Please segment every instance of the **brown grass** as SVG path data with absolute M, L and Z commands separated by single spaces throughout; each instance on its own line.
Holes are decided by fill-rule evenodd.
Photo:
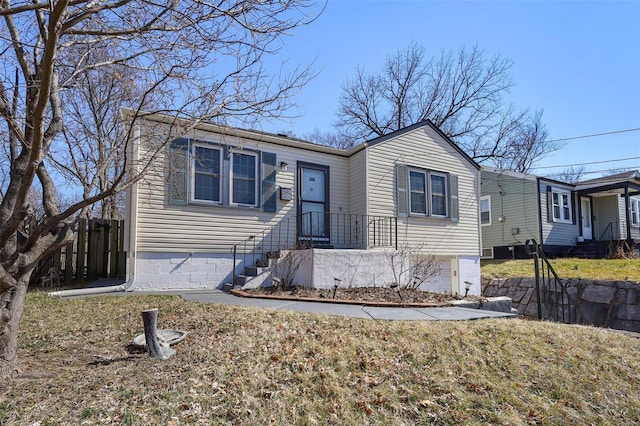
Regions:
M 640 260 L 636 259 L 590 259 L 561 258 L 550 260 L 551 265 L 561 278 L 575 278 L 597 280 L 630 281 L 640 282 Z M 529 277 L 534 277 L 534 261 L 530 260 L 492 260 L 482 261 L 482 274 L 483 280 L 498 278 Z
M 144 296 L 119 297 L 107 296 L 69 300 L 51 299 L 41 293 L 30 293 L 22 325 L 20 353 L 24 373 L 0 393 L 0 424 L 78 425 L 87 424 L 141 425 L 158 424 L 274 424 L 317 425 L 411 424 L 582 425 L 587 424 L 618 425 L 640 423 L 640 339 L 601 329 L 517 320 L 486 320 L 470 322 L 386 322 L 188 302 L 176 297 Z M 186 330 L 190 335 L 177 346 L 177 357 L 161 362 L 125 350 L 132 338 L 142 332 L 141 310 L 159 307 L 159 327 Z

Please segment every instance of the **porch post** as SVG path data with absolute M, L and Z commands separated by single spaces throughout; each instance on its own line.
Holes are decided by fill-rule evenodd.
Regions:
M 625 200 L 625 208 L 626 226 L 627 240 L 630 241 L 631 239 L 631 210 L 629 190 L 629 186 L 627 184 L 625 187 L 625 194 L 624 192 Z

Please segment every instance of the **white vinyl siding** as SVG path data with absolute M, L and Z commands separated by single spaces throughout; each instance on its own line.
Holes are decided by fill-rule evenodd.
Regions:
M 362 150 L 352 156 L 349 160 L 349 172 L 350 194 L 351 209 L 350 213 L 357 214 L 367 214 L 367 173 L 366 175 L 367 150 Z
M 282 221 L 283 225 L 275 233 L 265 235 L 266 241 L 287 235 L 296 235 L 296 179 L 295 164 L 299 159 L 312 163 L 324 164 L 330 166 L 330 195 L 332 211 L 350 212 L 348 159 L 342 156 L 264 142 L 220 135 L 204 131 L 197 131 L 189 137 L 221 146 L 227 145 L 253 152 L 266 151 L 277 155 L 277 164 L 284 162 L 289 163 L 289 171 L 283 172 L 278 169 L 276 177 L 277 187 L 292 188 L 293 199 L 289 201 L 277 200 L 277 207 L 274 213 L 265 212 L 260 209 L 223 205 L 208 205 L 204 203 L 183 206 L 169 204 L 167 194 L 168 180 L 166 174 L 165 158 L 160 157 L 146 176 L 136 187 L 138 200 L 138 213 L 135 250 L 140 251 L 176 253 L 195 252 L 228 254 L 233 244 L 240 242 L 252 235 L 258 235 Z M 223 179 L 223 187 L 229 188 L 230 184 Z M 146 154 L 141 146 L 141 158 Z
M 482 237 L 483 247 L 501 247 L 513 245 L 523 245 L 527 239 L 540 240 L 539 209 L 537 196 L 538 192 L 536 178 L 522 174 L 521 176 L 491 171 L 482 171 L 482 198 L 490 197 L 489 204 L 491 223 L 482 227 Z
M 398 218 L 398 242 L 406 241 L 410 244 L 424 244 L 428 251 L 436 255 L 480 255 L 479 214 L 479 171 L 447 142 L 428 126 L 424 126 L 368 147 L 368 179 L 369 215 L 395 216 L 397 211 L 397 195 L 395 182 L 396 164 L 416 165 L 425 170 L 436 170 L 458 176 L 458 188 L 459 222 L 453 222 L 445 218 L 412 215 Z

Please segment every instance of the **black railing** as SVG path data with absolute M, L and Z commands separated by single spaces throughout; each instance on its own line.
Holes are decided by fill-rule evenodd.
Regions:
M 619 222 L 610 222 L 605 228 L 605 229 L 601 234 L 599 240 L 600 241 L 612 241 L 619 238 Z M 616 231 L 614 234 L 614 227 L 615 226 Z
M 570 324 L 576 322 L 576 312 L 574 303 L 572 301 L 565 284 L 559 277 L 546 256 L 541 245 L 540 245 L 533 239 L 526 241 L 525 248 L 528 254 L 534 257 L 535 267 L 535 286 L 537 301 L 537 310 L 539 320 L 548 320 Z
M 233 254 L 233 282 L 235 282 L 237 261 L 241 259 L 243 267 L 254 266 L 268 266 L 268 259 L 275 257 L 280 250 L 287 250 L 307 248 L 365 249 L 379 247 L 391 247 L 397 249 L 398 245 L 397 218 L 389 216 L 379 216 L 339 213 L 308 212 L 300 215 L 287 217 L 275 225 L 255 234 L 240 242 L 233 245 L 231 250 Z

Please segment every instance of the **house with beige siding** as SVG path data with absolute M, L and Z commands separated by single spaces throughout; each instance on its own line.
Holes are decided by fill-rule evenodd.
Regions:
M 326 288 L 341 286 L 389 286 L 401 280 L 411 280 L 422 289 L 451 293 L 463 293 L 466 285 L 471 284 L 470 294 L 480 294 L 480 289 L 479 166 L 428 120 L 345 150 L 318 145 L 287 136 L 207 124 L 171 136 L 168 146 L 153 156 L 143 179 L 132 186 L 127 195 L 128 257 L 128 286 L 134 290 L 183 289 L 269 286 L 275 280 L 290 279 L 294 284 Z M 153 151 L 165 117 L 141 121 L 137 128 L 138 139 L 129 152 L 132 164 L 142 164 L 146 154 Z M 415 264 L 427 256 L 435 266 L 428 275 Z
M 533 175 L 485 167 L 481 173 L 481 197 L 480 202 L 483 258 L 529 258 L 524 248 L 527 240 L 533 239 L 541 243 L 548 254 L 556 256 L 573 256 L 598 257 L 606 255 L 610 243 L 627 242 L 630 248 L 640 237 L 640 175 L 635 171 L 588 180 L 572 184 Z

